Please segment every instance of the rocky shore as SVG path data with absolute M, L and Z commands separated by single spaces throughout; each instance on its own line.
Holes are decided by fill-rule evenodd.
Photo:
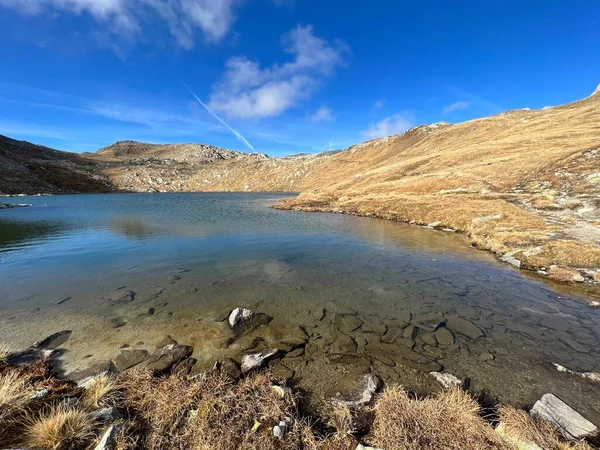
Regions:
M 0 209 L 10 209 L 24 207 L 28 207 L 32 205 L 30 204 L 12 204 L 4 203 L 0 202 Z
M 20 351 L 6 346 L 0 348 L 0 429 L 0 445 L 28 445 L 32 448 L 74 449 L 72 439 L 81 448 L 111 449 L 164 448 L 265 448 L 358 449 L 370 444 L 382 449 L 410 448 L 587 449 L 598 442 L 598 428 L 557 397 L 548 392 L 532 407 L 530 415 L 512 408 L 502 407 L 483 393 L 473 390 L 468 379 L 460 379 L 447 372 L 433 359 L 411 350 L 417 337 L 431 347 L 443 349 L 455 345 L 458 334 L 474 342 L 485 334 L 477 325 L 460 317 L 429 314 L 407 318 L 406 327 L 387 328 L 379 341 L 388 351 L 373 353 L 380 362 L 422 372 L 431 389 L 414 397 L 408 396 L 392 377 L 385 377 L 368 357 L 356 355 L 357 345 L 369 345 L 358 338 L 336 339 L 335 348 L 326 355 L 329 364 L 340 364 L 344 366 L 334 390 L 320 395 L 321 403 L 307 402 L 307 392 L 298 389 L 295 368 L 305 367 L 318 350 L 311 342 L 311 332 L 305 329 L 279 334 L 268 325 L 273 319 L 266 314 L 239 307 L 220 315 L 229 330 L 228 345 L 242 348 L 239 359 L 222 358 L 205 370 L 194 356 L 194 348 L 166 336 L 152 351 L 124 346 L 113 359 L 104 364 L 82 364 L 83 369 L 66 373 L 62 368 L 63 347 L 71 337 L 71 330 L 57 332 Z M 39 431 L 51 421 L 55 426 L 62 421 L 79 421 L 82 431 L 65 437 L 60 430 L 56 433 L 65 442 L 44 443 Z M 354 314 L 343 314 L 334 318 L 342 335 L 367 326 Z M 32 429 L 25 435 L 13 431 L 25 410 L 35 418 L 27 423 Z M 600 374 L 571 373 L 595 382 L 600 381 Z M 495 355 L 483 352 L 479 358 L 481 362 L 493 360 Z M 10 408 L 10 402 L 21 402 L 23 410 Z M 315 313 L 322 321 L 328 313 L 322 309 Z M 229 437 L 227 441 L 215 440 L 223 433 Z M 250 337 L 253 345 L 238 344 Z M 483 421 L 478 414 L 484 412 L 490 422 Z M 196 424 L 195 433 L 188 427 L 192 423 Z

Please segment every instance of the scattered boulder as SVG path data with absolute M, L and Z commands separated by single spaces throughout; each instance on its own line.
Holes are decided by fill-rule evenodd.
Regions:
M 262 352 L 247 354 L 242 356 L 241 366 L 241 370 L 243 374 L 245 374 L 255 369 L 259 368 L 280 351 L 275 348 L 270 348 L 260 351 Z
M 32 347 L 35 349 L 54 349 L 67 342 L 72 334 L 72 330 L 64 330 L 53 334 L 41 340 L 34 343 Z
M 153 372 L 159 374 L 169 371 L 174 365 L 190 356 L 193 351 L 193 347 L 185 345 L 174 344 L 170 344 L 154 352 L 150 357 L 147 364 L 147 368 Z
M 599 429 L 593 424 L 553 394 L 547 393 L 539 400 L 534 405 L 530 412 L 532 416 L 537 416 L 547 420 L 557 427 L 566 438 L 574 440 L 579 440 L 587 438 L 593 438 L 598 435 Z
M 117 371 L 120 372 L 124 371 L 141 363 L 147 360 L 149 356 L 149 352 L 145 350 L 130 350 L 124 349 L 120 351 L 118 356 L 114 359 L 113 363 Z

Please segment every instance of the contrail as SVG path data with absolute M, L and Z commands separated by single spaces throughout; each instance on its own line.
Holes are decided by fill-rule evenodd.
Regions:
M 207 111 L 209 113 L 216 119 L 221 123 L 235 135 L 237 139 L 243 143 L 254 152 L 256 151 L 254 147 L 250 144 L 248 140 L 238 132 L 235 130 L 216 114 L 204 103 L 200 99 L 187 85 L 188 84 L 183 83 L 184 85 L 190 93 Z

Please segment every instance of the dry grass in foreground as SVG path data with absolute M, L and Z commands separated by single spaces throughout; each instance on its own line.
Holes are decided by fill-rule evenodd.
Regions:
M 431 398 L 412 398 L 400 386 L 388 387 L 377 399 L 374 405 L 353 409 L 340 402 L 332 403 L 328 418 L 312 418 L 300 413 L 299 396 L 268 372 L 254 374 L 236 382 L 212 372 L 190 377 L 175 375 L 156 377 L 147 372 L 131 371 L 119 375 L 114 379 L 102 375 L 79 387 L 74 384 L 57 380 L 48 373 L 42 361 L 26 369 L 0 365 L 0 447 L 26 447 L 44 450 L 66 450 L 93 449 L 111 426 L 116 425 L 119 431 L 109 448 L 120 450 L 163 450 L 167 449 L 216 450 L 254 449 L 269 450 L 354 450 L 360 441 L 386 450 L 489 449 L 507 450 L 523 448 L 524 443 L 534 443 L 546 450 L 590 450 L 586 443 L 567 444 L 550 424 L 530 418 L 527 413 L 509 408 L 501 408 L 499 414 L 503 429 L 501 435 L 482 417 L 479 405 L 464 391 L 452 390 Z M 273 427 L 283 421 L 289 424 L 283 438 L 273 436 Z M 117 414 L 97 415 L 108 407 Z

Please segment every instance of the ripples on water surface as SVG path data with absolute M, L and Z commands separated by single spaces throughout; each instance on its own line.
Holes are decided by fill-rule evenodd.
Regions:
M 114 356 L 121 345 L 148 348 L 166 334 L 194 347 L 199 366 L 209 367 L 216 358 L 239 355 L 248 341 L 227 347 L 228 332 L 223 323 L 215 321 L 226 309 L 245 305 L 275 317 L 269 329 L 293 333 L 300 324 L 311 337 L 304 356 L 286 364 L 296 371 L 298 383 L 327 395 L 338 372 L 327 356 L 335 352 L 353 355 L 354 366 L 362 370 L 365 363 L 385 379 L 419 387 L 423 378 L 406 365 L 424 369 L 438 365 L 460 376 L 472 378 L 476 389 L 487 388 L 501 400 L 522 405 L 533 402 L 546 392 L 555 392 L 597 423 L 600 416 L 598 385 L 555 371 L 551 363 L 559 363 L 577 371 L 600 371 L 600 311 L 590 309 L 574 292 L 532 280 L 496 262 L 492 255 L 469 248 L 465 237 L 398 223 L 340 215 L 280 211 L 267 208 L 268 203 L 287 194 L 219 194 L 133 194 L 58 196 L 27 199 L 34 207 L 0 211 L 0 313 L 1 339 L 25 345 L 52 332 L 67 328 L 75 330 L 66 347 L 67 366 L 85 357 L 100 361 Z M 438 344 L 424 325 L 414 339 L 414 349 L 424 360 L 408 362 L 404 347 L 408 341 L 401 330 L 434 312 L 449 321 L 464 317 L 486 334 L 475 341 L 457 333 L 453 345 Z M 125 304 L 115 301 L 124 289 L 136 292 L 135 300 Z M 128 324 L 115 330 L 107 324 L 115 316 L 124 319 Z

